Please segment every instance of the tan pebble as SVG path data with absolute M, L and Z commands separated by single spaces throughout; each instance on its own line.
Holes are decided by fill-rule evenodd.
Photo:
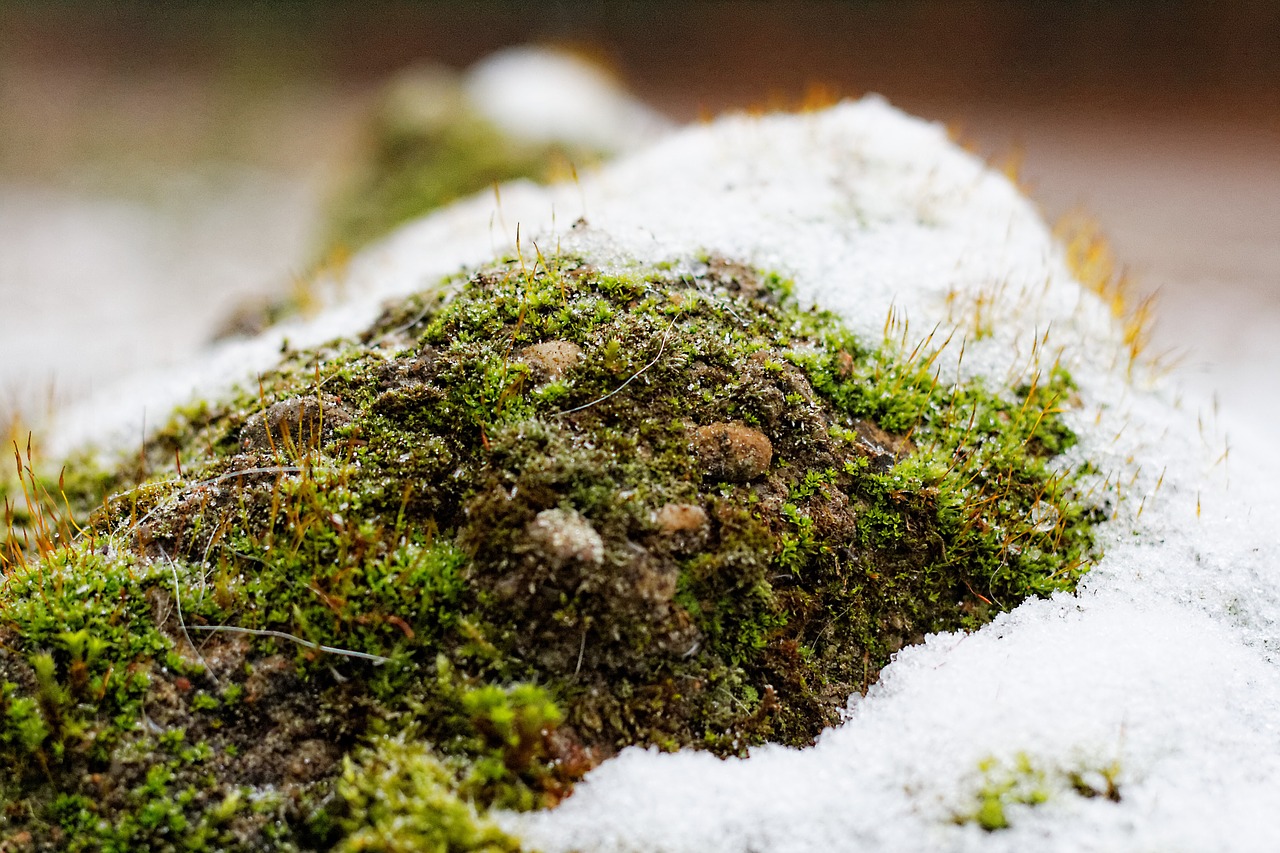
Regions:
M 693 438 L 693 449 L 703 466 L 705 478 L 728 482 L 748 482 L 766 473 L 772 460 L 772 446 L 769 438 L 759 431 L 739 424 L 718 423 L 696 428 Z
M 692 504 L 668 503 L 661 507 L 656 514 L 655 521 L 658 528 L 662 533 L 670 535 L 685 532 L 698 531 L 707 525 L 708 519 L 706 512 L 700 506 Z
M 305 783 L 312 782 L 329 774 L 335 763 L 335 746 L 325 741 L 317 739 L 308 739 L 300 742 L 293 747 L 292 754 L 285 766 L 285 776 L 288 781 Z
M 853 374 L 854 362 L 852 355 L 844 350 L 840 350 L 836 357 L 837 371 L 840 378 L 846 379 Z
M 885 431 L 872 421 L 859 419 L 855 424 L 859 447 L 872 463 L 872 470 L 882 473 L 892 468 L 897 461 L 914 451 L 915 447 L 908 437 L 896 436 Z
M 530 540 L 550 563 L 558 567 L 573 561 L 595 564 L 603 562 L 604 550 L 603 540 L 587 519 L 575 511 L 568 511 L 560 509 L 550 509 L 540 512 L 526 527 L 526 533 Z
M 753 364 L 765 365 L 771 362 L 781 362 L 781 357 L 777 351 L 769 349 L 761 349 L 753 352 L 747 357 Z
M 553 340 L 530 345 L 521 352 L 521 359 L 533 369 L 542 373 L 547 378 L 553 380 L 558 379 L 577 364 L 581 357 L 581 348 L 569 341 Z

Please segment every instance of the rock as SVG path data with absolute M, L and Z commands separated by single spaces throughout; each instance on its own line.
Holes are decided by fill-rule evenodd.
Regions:
M 597 565 L 603 561 L 604 545 L 600 535 L 585 518 L 575 511 L 568 511 L 560 509 L 549 509 L 541 512 L 526 526 L 526 533 L 530 541 L 548 561 L 558 568 L 574 561 Z
M 854 364 L 853 356 L 848 352 L 844 350 L 840 350 L 836 355 L 837 373 L 840 378 L 845 379 L 852 375 Z
M 277 365 L 250 365 L 270 406 L 246 424 L 240 395 L 181 410 L 138 463 L 77 473 L 115 494 L 86 535 L 0 585 L 0 705 L 0 760 L 17 780 L 0 807 L 37 830 L 40 850 L 101 846 L 100 826 L 130 828 L 130 849 L 156 849 L 203 837 L 227 850 L 368 846 L 388 826 L 410 826 L 393 843 L 412 850 L 461 815 L 453 848 L 478 848 L 488 809 L 505 805 L 554 806 L 595 761 L 626 747 L 703 748 L 728 757 L 770 740 L 799 748 L 842 719 L 847 695 L 867 689 L 898 648 L 929 631 L 974 627 L 1033 591 L 1069 590 L 1095 552 L 1089 523 L 1105 514 L 1079 496 L 1097 480 L 1043 458 L 1074 435 L 1058 416 L 1071 378 L 1052 370 L 1026 395 L 959 379 L 922 387 L 919 363 L 808 303 L 819 287 L 878 328 L 885 291 L 827 287 L 856 277 L 865 229 L 852 216 L 801 205 L 830 175 L 857 176 L 840 166 L 864 134 L 839 123 L 817 148 L 796 147 L 831 119 L 806 115 L 803 126 L 760 127 L 761 144 L 725 175 L 713 174 L 706 208 L 744 222 L 744 256 L 805 272 L 795 284 L 737 261 L 686 255 L 705 219 L 682 153 L 668 193 L 645 196 L 666 172 L 640 172 L 623 185 L 646 204 L 601 220 L 651 225 L 664 239 L 580 227 L 536 266 L 508 256 L 456 275 L 452 227 L 403 251 L 398 237 L 359 261 L 372 279 L 389 257 L 405 267 L 389 280 L 433 288 L 402 296 L 369 325 L 374 304 L 361 298 L 341 340 L 331 317 L 294 340 Z M 931 445 L 915 477 L 884 478 L 918 420 Z M 349 436 L 328 459 L 283 469 L 267 450 L 324 444 L 326 434 Z M 616 393 L 537 394 L 530 386 L 557 374 L 575 378 L 588 369 Z M 804 188 L 797 227 L 779 239 L 776 197 L 795 178 Z M 165 822 L 143 833 L 187 789 L 186 836 Z M 648 367 L 624 382 L 607 355 L 623 350 Z M 87 751 L 65 737 L 69 714 L 99 745 Z M 918 223 L 917 185 L 909 182 L 903 227 Z M 912 262 L 889 247 L 876 279 Z M 982 507 L 958 532 L 951 507 Z M 144 786 L 142 776 L 159 764 L 173 778 Z M 493 369 L 517 359 L 525 382 Z M 178 741 L 204 757 L 173 762 Z M 101 772 L 103 796 L 76 781 Z M 264 359 L 279 347 L 274 336 L 254 345 Z M 914 277 L 937 283 L 930 257 Z M 927 476 L 947 456 L 956 462 L 942 477 Z M 80 797 L 102 805 L 85 822 Z M 226 826 L 250 833 L 232 847 Z M 966 424 L 991 426 L 975 443 Z M 852 382 L 869 367 L 881 381 Z M 474 252 L 493 242 L 477 230 Z
M 660 532 L 667 535 L 696 532 L 706 527 L 708 523 L 707 513 L 700 506 L 692 504 L 668 503 L 661 507 L 655 514 L 655 522 Z
M 855 430 L 859 439 L 859 448 L 870 461 L 872 470 L 878 473 L 886 473 L 900 460 L 915 451 L 915 446 L 908 437 L 891 435 L 872 421 L 860 420 L 855 423 Z
M 313 396 L 305 396 L 281 401 L 268 408 L 265 413 L 258 413 L 249 418 L 241 429 L 240 438 L 242 450 L 272 453 L 281 450 L 296 450 L 316 448 L 331 438 L 335 429 L 351 422 L 351 413 L 334 401 L 322 401 Z
M 759 431 L 742 425 L 727 423 L 716 423 L 696 428 L 693 437 L 693 450 L 702 464 L 705 478 L 712 480 L 741 483 L 750 481 L 766 473 L 772 460 L 772 445 L 770 439 Z
M 285 777 L 287 781 L 297 783 L 313 782 L 329 774 L 341 754 L 337 746 L 320 739 L 303 740 L 295 747 L 295 751 L 289 758 L 285 768 Z
M 581 360 L 581 348 L 572 342 L 561 340 L 551 340 L 527 346 L 521 353 L 520 358 L 541 378 L 556 380 L 560 378 Z

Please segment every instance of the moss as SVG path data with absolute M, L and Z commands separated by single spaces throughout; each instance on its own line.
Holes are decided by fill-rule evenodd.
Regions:
M 455 200 L 517 178 L 540 180 L 567 176 L 572 170 L 571 161 L 582 167 L 599 161 L 605 152 L 568 144 L 527 142 L 511 136 L 483 117 L 467 99 L 463 85 L 449 72 L 439 68 L 425 68 L 406 73 L 385 88 L 369 127 L 361 164 L 331 212 L 328 243 L 354 250 L 401 224 Z
M 487 119 L 468 100 L 457 76 L 441 67 L 412 70 L 386 86 L 368 121 L 361 147 L 341 188 L 329 203 L 320 237 L 320 250 L 311 271 L 297 279 L 285 298 L 245 302 L 220 323 L 214 339 L 254 336 L 287 318 L 312 313 L 325 301 L 317 286 L 326 274 L 340 279 L 352 254 L 403 224 L 453 202 L 513 180 L 524 179 L 542 182 L 567 179 L 579 169 L 599 164 L 608 152 L 569 142 L 534 142 L 513 137 Z
M 382 737 L 360 752 L 355 761 L 347 760 L 338 790 L 349 811 L 345 821 L 350 833 L 336 849 L 340 851 L 383 851 L 393 853 L 484 851 L 490 853 L 519 850 L 518 842 L 479 816 L 472 805 L 456 796 L 457 773 L 421 742 L 408 742 L 403 738 Z
M 1058 796 L 1069 793 L 1086 798 L 1103 798 L 1118 803 L 1121 798 L 1118 780 L 1120 768 L 1116 762 L 1098 766 L 1083 764 L 1068 768 L 1043 766 L 1024 753 L 1018 753 L 1010 764 L 993 758 L 984 759 L 978 766 L 981 782 L 975 794 L 973 808 L 953 815 L 953 820 L 959 824 L 975 824 L 990 833 L 1011 827 L 1011 818 L 1019 809 L 1039 806 Z
M 531 265 L 512 258 L 391 306 L 360 338 L 289 355 L 254 388 L 184 409 L 108 478 L 109 495 L 74 543 L 27 550 L 0 593 L 1 753 L 22 781 L 6 790 L 5 833 L 91 849 L 133 846 L 238 849 L 406 849 L 427 839 L 445 849 L 510 849 L 477 815 L 489 807 L 534 808 L 556 803 L 588 769 L 624 746 L 702 747 L 727 756 L 767 740 L 802 746 L 838 719 L 848 693 L 865 689 L 897 649 L 931 631 L 972 627 L 1026 597 L 1070 588 L 1089 563 L 1098 511 L 1076 495 L 1079 476 L 1057 458 L 1075 440 L 1059 414 L 1070 403 L 1071 377 L 1058 369 L 1011 393 L 939 382 L 929 355 L 856 339 L 831 315 L 795 304 L 787 281 L 714 258 L 606 274 L 579 257 Z
M 91 453 L 81 452 L 68 459 L 55 473 L 33 463 L 30 433 L 26 433 L 24 448 L 14 436 L 7 449 L 12 452 L 13 465 L 0 467 L 0 570 L 22 560 L 22 552 L 34 545 L 47 551 L 70 542 L 118 475 L 98 464 Z

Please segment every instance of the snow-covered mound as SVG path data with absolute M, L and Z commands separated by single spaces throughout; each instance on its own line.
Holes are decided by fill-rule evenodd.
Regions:
M 225 345 L 186 370 L 144 380 L 64 416 L 56 435 L 57 447 L 135 442 L 145 409 L 150 423 L 176 403 L 252 377 L 275 362 L 282 346 L 306 346 L 367 327 L 386 298 L 433 286 L 445 275 L 515 249 L 532 264 L 540 254 L 574 250 L 619 265 L 711 254 L 793 277 L 798 297 L 841 313 L 858 334 L 943 346 L 940 377 L 984 375 L 994 387 L 1016 385 L 1060 363 L 1080 386 L 1066 416 L 1081 440 L 1073 455 L 1093 461 L 1105 479 L 1097 493 L 1112 515 L 1103 532 L 1105 554 L 1074 595 L 1027 602 L 975 633 L 937 635 L 902 651 L 867 696 L 852 704 L 847 722 L 807 750 L 762 747 L 746 760 L 629 751 L 595 771 L 559 809 L 504 819 L 531 847 L 548 851 L 1096 850 L 1265 850 L 1280 836 L 1280 671 L 1276 660 L 1280 598 L 1271 461 L 1231 470 L 1215 426 L 1132 363 L 1110 309 L 1076 282 L 1035 210 L 1008 181 L 950 143 L 944 131 L 871 99 L 805 115 L 726 119 L 684 131 L 576 183 L 544 189 L 521 183 L 466 201 L 409 226 L 362 254 L 333 286 L 334 306 L 311 323 L 282 326 L 251 342 Z

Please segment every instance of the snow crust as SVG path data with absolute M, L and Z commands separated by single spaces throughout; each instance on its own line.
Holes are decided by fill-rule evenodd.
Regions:
M 810 114 L 721 120 L 680 132 L 575 184 L 543 189 L 515 183 L 412 224 L 356 258 L 343 281 L 334 281 L 335 307 L 313 322 L 282 327 L 252 342 L 224 346 L 183 372 L 147 378 L 62 422 L 60 446 L 133 435 L 143 404 L 155 417 L 177 401 L 247 379 L 274 363 L 283 340 L 300 347 L 358 330 L 372 320 L 384 298 L 436 285 L 442 276 L 516 248 L 526 258 L 573 250 L 606 267 L 715 254 L 793 276 L 798 297 L 834 309 L 872 341 L 885 334 L 944 347 L 942 377 L 984 375 L 997 385 L 1029 377 L 1060 359 L 1081 386 L 1068 418 L 1082 439 L 1074 454 L 1096 461 L 1112 518 L 1102 532 L 1105 555 L 1074 594 L 1026 602 L 975 634 L 941 634 L 901 651 L 866 697 L 852 703 L 847 721 L 808 750 L 762 747 L 743 760 L 629 750 L 599 768 L 555 811 L 502 817 L 504 824 L 543 851 L 712 851 L 945 850 L 1144 851 L 1271 850 L 1280 836 L 1280 592 L 1274 477 L 1280 467 L 1260 436 L 1246 461 L 1228 453 L 1215 416 L 1179 399 L 1176 387 L 1130 366 L 1110 311 L 1074 281 L 1035 209 L 1002 177 L 950 143 L 943 128 L 909 118 L 874 98 Z M 1042 805 L 1009 807 L 1010 828 L 990 833 L 952 819 L 976 808 L 984 758 L 1012 766 L 1020 755 L 1047 774 L 1052 795 Z M 1115 763 L 1121 801 L 1072 792 L 1065 774 L 1095 771 Z

